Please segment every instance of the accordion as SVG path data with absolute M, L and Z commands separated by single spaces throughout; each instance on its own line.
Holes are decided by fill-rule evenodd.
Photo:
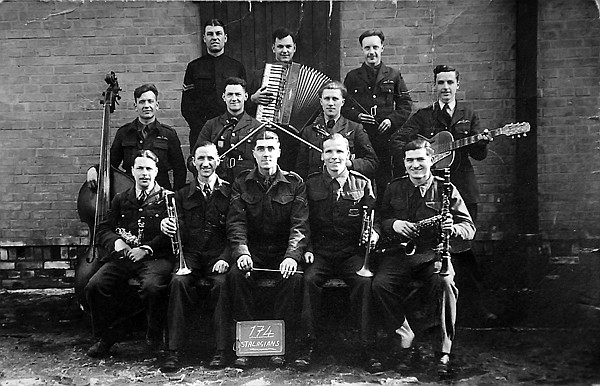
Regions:
M 273 64 L 266 64 L 261 84 L 261 88 L 266 86 L 267 90 L 275 96 L 275 100 L 268 105 L 259 105 L 256 116 L 257 120 L 263 122 L 267 121 L 290 126 L 300 130 L 312 120 L 314 114 L 320 110 L 318 89 L 331 80 L 328 76 L 310 67 L 296 63 L 287 64 L 281 63 Z

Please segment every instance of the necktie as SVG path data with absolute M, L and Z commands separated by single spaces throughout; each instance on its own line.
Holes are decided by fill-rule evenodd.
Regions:
M 334 127 L 335 123 L 335 120 L 328 120 L 326 124 L 326 127 L 330 130 Z
M 139 196 L 138 198 L 138 202 L 140 205 L 144 203 L 147 197 L 147 195 L 146 191 L 142 191 Z
M 211 189 L 209 185 L 210 184 L 205 184 L 203 188 L 203 192 L 206 199 L 208 199 L 210 197 L 211 193 Z
M 142 130 L 142 135 L 144 139 L 147 137 L 149 129 L 147 125 L 145 125 Z
M 444 104 L 443 110 L 445 113 L 447 117 L 451 119 L 450 109 L 449 104 Z

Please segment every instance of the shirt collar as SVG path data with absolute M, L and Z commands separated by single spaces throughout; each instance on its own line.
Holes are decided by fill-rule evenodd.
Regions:
M 343 187 L 348 178 L 349 174 L 348 168 L 339 175 L 337 177 L 331 178 L 331 177 L 326 169 L 325 172 L 331 179 L 331 180 L 336 179 L 338 182 L 340 186 L 340 188 L 344 188 Z
M 157 190 L 158 186 L 158 185 L 155 181 L 154 187 L 146 191 L 147 197 L 148 197 Z M 140 195 L 142 192 L 143 191 L 136 186 L 135 189 L 136 193 L 136 197 L 140 197 Z
M 450 111 L 450 115 L 452 116 L 456 106 L 456 100 L 454 100 L 450 103 L 448 103 L 448 104 Z M 443 110 L 445 103 L 440 100 L 438 100 L 438 104 L 441 111 L 443 111 Z
M 424 197 L 426 192 L 428 191 L 431 186 L 433 181 L 433 174 L 430 174 L 429 178 L 423 183 L 419 185 L 412 185 L 419 189 L 422 198 L 423 197 Z
M 210 187 L 211 192 L 214 191 L 216 186 L 217 186 L 217 182 L 218 178 L 216 173 L 213 173 L 209 178 L 208 183 L 209 189 Z M 199 190 L 203 191 L 205 183 L 202 182 L 198 180 L 196 180 L 196 186 Z

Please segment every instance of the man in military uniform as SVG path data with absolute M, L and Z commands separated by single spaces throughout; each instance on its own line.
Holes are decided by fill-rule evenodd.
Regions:
M 131 304 L 124 304 L 123 290 L 127 288 L 127 280 L 138 276 L 141 281 L 139 294 L 146 309 L 148 327 L 146 337 L 149 348 L 156 349 L 162 343 L 167 301 L 167 289 L 173 264 L 173 255 L 168 237 L 160 232 L 160 222 L 166 215 L 166 208 L 164 198 L 165 191 L 155 180 L 158 170 L 159 159 L 149 150 L 142 150 L 135 156 L 132 171 L 135 181 L 135 186 L 123 192 L 116 194 L 106 217 L 98 226 L 96 232 L 97 241 L 107 252 L 108 259 L 91 278 L 85 288 L 86 299 L 90 307 L 94 336 L 99 340 L 86 353 L 92 357 L 108 356 L 111 347 L 118 338 L 119 332 L 110 328 L 116 320 L 129 314 Z
M 281 170 L 276 163 L 281 153 L 278 136 L 273 131 L 263 131 L 256 140 L 254 148 L 254 155 L 257 165 L 254 169 L 241 172 L 234 182 L 227 220 L 228 236 L 232 250 L 232 255 L 236 264 L 230 272 L 230 287 L 233 298 L 232 306 L 235 321 L 256 320 L 255 300 L 256 278 L 266 275 L 278 277 L 272 296 L 273 302 L 272 319 L 283 319 L 286 327 L 286 339 L 290 339 L 299 318 L 296 310 L 300 300 L 302 284 L 302 276 L 295 275 L 308 239 L 308 209 L 304 182 L 297 174 Z M 250 358 L 242 356 L 237 358 L 234 364 L 238 367 L 248 367 Z M 270 359 L 273 366 L 283 366 L 285 361 L 284 356 L 274 356 Z M 253 271 L 253 268 L 273 269 L 276 273 Z
M 412 103 L 409 92 L 399 70 L 383 64 L 381 56 L 383 52 L 385 36 L 381 30 L 367 30 L 358 39 L 365 57 L 365 61 L 362 66 L 349 72 L 344 81 L 348 94 L 349 103 L 345 103 L 342 114 L 347 118 L 364 125 L 379 160 L 379 167 L 375 177 L 378 200 L 382 198 L 386 185 L 392 179 L 391 157 L 388 142 L 391 135 L 402 126 L 411 113 Z
M 351 154 L 346 160 L 346 165 L 349 170 L 354 170 L 371 178 L 378 168 L 378 160 L 369 138 L 361 124 L 351 121 L 341 116 L 341 109 L 344 104 L 347 91 L 343 84 L 337 81 L 332 81 L 322 86 L 319 91 L 320 102 L 323 112 L 313 124 L 303 129 L 301 137 L 322 150 L 324 140 L 334 133 L 339 133 L 348 140 Z M 321 154 L 302 142 L 297 159 L 295 171 L 304 178 L 315 172 L 323 171 L 323 162 Z
M 242 78 L 231 77 L 226 80 L 222 97 L 228 109 L 225 113 L 206 122 L 198 138 L 198 142 L 207 141 L 215 143 L 220 155 L 228 151 L 260 126 L 259 122 L 244 111 L 245 103 L 248 98 L 246 91 L 246 83 Z M 218 171 L 220 177 L 231 183 L 242 170 L 254 168 L 254 159 L 252 154 L 254 139 L 258 133 L 256 134 L 246 139 L 244 143 L 231 150 L 223 160 Z
M 110 165 L 117 168 L 121 165 L 127 173 L 131 172 L 135 157 L 139 150 L 146 149 L 150 150 L 159 157 L 158 170 L 156 181 L 159 185 L 167 189 L 179 189 L 185 184 L 187 173 L 180 142 L 176 131 L 170 127 L 159 122 L 156 118 L 156 113 L 159 109 L 158 90 L 154 84 L 144 84 L 134 90 L 134 96 L 135 108 L 139 118 L 119 128 L 116 133 L 110 151 Z M 95 188 L 97 184 L 97 168 L 93 167 L 88 170 L 87 180 L 91 187 Z M 173 175 L 173 185 L 169 178 L 169 170 Z
M 216 345 L 216 350 L 209 366 L 215 368 L 225 365 L 226 349 L 231 347 L 232 339 L 228 336 L 230 323 L 230 312 L 226 274 L 231 264 L 231 252 L 227 241 L 225 224 L 231 189 L 230 184 L 217 176 L 216 171 L 220 161 L 216 147 L 212 142 L 200 142 L 195 148 L 193 161 L 197 171 L 198 178 L 177 192 L 175 198 L 179 222 L 177 225 L 173 217 L 164 218 L 161 223 L 161 231 L 172 238 L 177 236 L 177 226 L 182 240 L 177 241 L 183 244 L 182 252 L 186 266 L 192 271 L 188 275 L 181 271 L 171 277 L 168 314 L 169 350 L 162 369 L 167 372 L 179 369 L 179 355 L 194 331 L 192 317 L 197 307 L 198 296 L 195 287 L 201 278 L 208 278 L 212 283 L 210 299 L 214 309 L 213 318 L 213 326 Z
M 316 316 L 320 313 L 322 289 L 327 280 L 334 277 L 342 278 L 351 288 L 350 298 L 354 313 L 360 317 L 360 339 L 369 371 L 381 371 L 381 364 L 373 352 L 374 335 L 371 320 L 373 313 L 371 307 L 371 278 L 356 275 L 364 262 L 364 249 L 359 246 L 362 238 L 363 207 L 368 207 L 368 214 L 375 204 L 375 196 L 369 179 L 356 171 L 348 170 L 346 165 L 349 157 L 349 141 L 340 133 L 335 133 L 324 141 L 322 157 L 326 170 L 311 174 L 306 181 L 310 215 L 311 240 L 303 258 L 308 265 L 304 275 L 304 292 L 302 313 L 303 343 L 301 354 L 295 362 L 295 367 L 304 368 L 309 367 L 315 334 Z M 374 231 L 371 239 L 376 243 L 378 236 Z
M 432 176 L 431 171 L 433 150 L 428 142 L 423 139 L 418 139 L 408 143 L 404 149 L 404 162 L 408 175 L 393 180 L 386 190 L 378 219 L 381 223 L 382 235 L 392 240 L 396 245 L 403 241 L 413 240 L 416 247 L 413 255 L 409 256 L 400 250 L 385 254 L 379 263 L 372 285 L 374 301 L 384 319 L 394 343 L 393 351 L 399 358 L 398 370 L 402 371 L 409 367 L 415 354 L 412 344 L 415 336 L 405 316 L 403 301 L 408 285 L 413 278 L 418 278 L 429 284 L 431 297 L 431 304 L 436 306 L 437 340 L 433 343 L 437 356 L 437 368 L 440 376 L 447 376 L 449 371 L 450 353 L 455 333 L 456 307 L 458 291 L 454 283 L 454 270 L 450 260 L 447 274 L 443 275 L 439 273 L 440 265 L 437 258 L 441 235 L 441 231 L 448 232 L 450 237 L 450 250 L 463 248 L 475 235 L 475 227 L 464 202 L 457 189 L 451 184 L 449 195 L 445 192 L 444 179 Z M 441 214 L 443 218 L 430 222 L 428 227 L 416 223 L 422 220 L 429 219 Z M 448 199 L 445 216 L 443 205 L 446 193 Z
M 246 80 L 246 72 L 244 66 L 238 61 L 225 54 L 225 46 L 228 37 L 224 29 L 224 23 L 218 19 L 212 19 L 204 24 L 203 42 L 206 46 L 207 54 L 188 63 L 184 77 L 181 107 L 181 113 L 186 120 L 190 128 L 189 142 L 191 151 L 197 141 L 198 136 L 205 123 L 210 119 L 223 114 L 227 109 L 220 96 L 224 88 L 225 80 L 230 77 L 238 77 Z

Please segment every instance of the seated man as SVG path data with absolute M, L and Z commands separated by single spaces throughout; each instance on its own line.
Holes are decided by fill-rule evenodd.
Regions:
M 351 121 L 341 116 L 341 109 L 345 102 L 347 91 L 343 84 L 333 80 L 321 87 L 319 91 L 320 101 L 323 113 L 319 115 L 313 124 L 304 128 L 301 134 L 302 138 L 321 149 L 324 140 L 334 133 L 338 133 L 347 139 L 351 153 L 347 158 L 346 163 L 347 169 L 356 171 L 370 177 L 374 174 L 378 166 L 378 159 L 366 132 L 361 124 Z M 295 171 L 304 178 L 315 172 L 321 172 L 323 168 L 322 154 L 305 144 L 301 144 L 296 162 Z
M 130 305 L 122 303 L 120 296 L 129 278 L 138 277 L 142 280 L 139 294 L 146 308 L 147 320 L 147 342 L 150 349 L 157 349 L 162 342 L 167 302 L 167 290 L 173 263 L 173 256 L 168 237 L 160 232 L 160 222 L 166 215 L 165 190 L 154 181 L 158 171 L 158 158 L 151 150 L 141 150 L 135 158 L 132 169 L 135 186 L 123 192 L 116 194 L 106 217 L 98 226 L 96 232 L 97 241 L 108 253 L 109 258 L 91 278 L 85 288 L 85 295 L 90 308 L 94 336 L 100 340 L 88 350 L 87 354 L 92 357 L 108 356 L 111 347 L 118 338 L 118 333 L 110 328 Z
M 302 277 L 295 274 L 308 238 L 308 210 L 305 184 L 297 174 L 281 170 L 277 163 L 281 152 L 278 135 L 271 131 L 264 131 L 257 137 L 253 152 L 257 165 L 254 169 L 241 172 L 233 184 L 230 205 L 227 220 L 228 236 L 236 265 L 230 272 L 230 288 L 233 298 L 232 306 L 234 319 L 238 321 L 256 320 L 255 293 L 256 285 L 255 278 L 267 275 L 279 275 L 273 294 L 273 319 L 284 319 L 287 339 L 294 330 L 299 316 L 296 310 L 301 294 Z M 236 359 L 235 366 L 246 368 L 249 364 L 249 358 L 242 356 Z M 272 356 L 271 363 L 276 366 L 284 366 L 285 358 L 281 356 Z M 274 274 L 258 271 L 252 272 L 253 268 L 271 269 L 279 272 Z
M 416 246 L 414 255 L 408 256 L 401 252 L 384 255 L 378 266 L 372 287 L 374 301 L 384 319 L 390 335 L 394 337 L 395 345 L 394 352 L 400 356 L 399 370 L 405 369 L 414 355 L 412 348 L 414 334 L 406 318 L 402 303 L 407 284 L 415 277 L 427 282 L 431 286 L 432 304 L 436 305 L 436 322 L 439 326 L 439 339 L 433 344 L 437 354 L 438 372 L 440 376 L 448 376 L 451 347 L 455 332 L 456 308 L 458 291 L 454 283 L 454 271 L 449 261 L 447 274 L 439 274 L 438 250 L 442 232 L 449 232 L 452 248 L 459 248 L 462 240 L 471 240 L 475 234 L 475 226 L 457 189 L 452 184 L 446 199 L 448 207 L 444 208 L 444 180 L 433 176 L 431 172 L 433 150 L 428 142 L 422 139 L 417 139 L 407 144 L 404 149 L 404 162 L 408 175 L 391 181 L 385 192 L 380 213 L 381 227 L 383 235 L 397 242 L 413 240 Z M 437 222 L 428 221 L 431 224 L 442 225 L 425 227 L 421 221 L 443 213 L 446 208 L 448 212 Z
M 198 298 L 195 287 L 200 278 L 208 278 L 212 283 L 210 299 L 214 309 L 213 319 L 216 345 L 216 351 L 209 366 L 215 368 L 225 365 L 225 350 L 231 346 L 233 340 L 228 336 L 230 321 L 230 312 L 225 273 L 229 270 L 231 254 L 226 235 L 225 224 L 231 188 L 229 183 L 219 178 L 215 172 L 219 164 L 219 158 L 216 146 L 210 142 L 200 142 L 193 151 L 193 163 L 197 171 L 197 179 L 177 192 L 175 198 L 179 223 L 177 225 L 173 217 L 164 218 L 161 223 L 161 231 L 170 237 L 176 237 L 178 225 L 181 239 L 178 243 L 183 245 L 182 251 L 186 265 L 191 270 L 191 274 L 176 274 L 171 277 L 168 313 L 169 349 L 162 370 L 167 371 L 176 371 L 179 367 L 179 354 L 194 331 L 194 324 L 192 319 Z
M 359 315 L 361 331 L 360 335 L 363 352 L 368 359 L 367 368 L 371 371 L 381 371 L 381 364 L 372 351 L 367 354 L 367 349 L 372 347 L 374 339 L 371 323 L 371 277 L 364 277 L 357 274 L 365 260 L 364 249 L 360 248 L 363 205 L 371 209 L 375 204 L 375 198 L 370 180 L 361 174 L 346 168 L 349 154 L 349 142 L 341 133 L 335 133 L 323 142 L 323 152 L 321 157 L 325 164 L 325 170 L 310 175 L 306 181 L 309 206 L 311 237 L 304 259 L 308 266 L 304 275 L 304 295 L 302 312 L 303 340 L 303 351 L 295 363 L 296 367 L 303 368 L 309 367 L 315 334 L 316 317 L 320 311 L 322 290 L 326 281 L 333 277 L 342 278 L 351 288 L 350 298 L 355 314 Z M 373 231 L 373 244 L 378 239 L 377 233 Z

